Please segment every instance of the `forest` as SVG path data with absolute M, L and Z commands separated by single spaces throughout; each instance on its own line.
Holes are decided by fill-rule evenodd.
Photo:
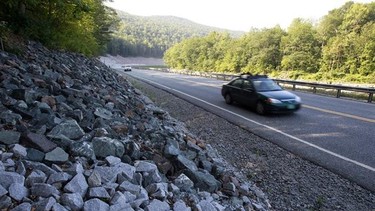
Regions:
M 331 11 L 315 24 L 310 21 L 296 18 L 285 31 L 278 26 L 272 28 L 254 29 L 237 38 L 233 38 L 227 33 L 213 32 L 206 36 L 186 39 L 174 45 L 165 52 L 164 59 L 165 63 L 172 68 L 208 72 L 267 74 L 280 78 L 300 79 L 329 82 L 336 81 L 375 84 L 375 2 L 367 4 L 348 2 L 341 7 Z
M 0 0 L 0 35 L 3 49 L 9 47 L 12 42 L 17 44 L 17 40 L 14 40 L 15 36 L 25 39 L 29 39 L 41 42 L 46 46 L 50 48 L 70 51 L 82 53 L 88 56 L 94 56 L 102 54 L 106 51 L 106 46 L 111 38 L 111 34 L 117 27 L 119 20 L 115 11 L 103 5 L 103 0 L 9 0 Z
M 121 20 L 118 29 L 107 46 L 107 53 L 114 55 L 120 55 L 124 57 L 138 56 L 149 57 L 162 58 L 166 50 L 175 44 L 185 39 L 193 37 L 203 37 L 214 31 L 219 32 L 227 32 L 235 37 L 239 37 L 244 32 L 234 31 L 230 31 L 223 29 L 202 25 L 182 18 L 171 16 L 138 16 L 117 10 L 118 17 Z

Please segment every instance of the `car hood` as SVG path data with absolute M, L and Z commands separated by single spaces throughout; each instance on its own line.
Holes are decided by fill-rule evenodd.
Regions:
M 296 95 L 288 91 L 282 90 L 280 91 L 274 91 L 260 92 L 258 93 L 264 96 L 269 98 L 280 99 L 292 99 L 296 98 Z

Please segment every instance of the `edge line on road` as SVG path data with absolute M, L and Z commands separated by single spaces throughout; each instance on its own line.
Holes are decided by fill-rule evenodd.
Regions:
M 307 145 L 321 151 L 351 163 L 362 167 L 373 172 L 375 172 L 375 168 L 351 159 L 331 151 L 323 148 L 314 144 L 310 143 L 306 141 L 284 132 L 280 130 L 253 120 L 238 114 L 229 110 L 225 109 L 201 99 L 180 91 L 152 81 L 147 79 L 136 77 L 138 76 L 131 75 L 139 80 L 148 82 L 164 88 L 181 94 L 201 102 L 221 110 L 241 118 L 245 120 L 266 128 L 276 132 L 292 139 L 299 142 Z

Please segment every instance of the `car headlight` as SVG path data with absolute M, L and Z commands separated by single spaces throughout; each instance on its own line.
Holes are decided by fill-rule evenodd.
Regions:
M 268 98 L 266 101 L 271 104 L 282 104 L 282 102 L 280 100 L 272 98 Z
M 295 100 L 296 102 L 301 103 L 301 98 L 297 96 L 296 95 Z

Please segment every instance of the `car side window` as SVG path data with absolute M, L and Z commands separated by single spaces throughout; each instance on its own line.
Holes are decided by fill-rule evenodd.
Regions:
M 238 80 L 233 81 L 231 85 L 235 87 L 241 88 L 243 83 L 243 80 L 241 79 L 236 79 Z
M 253 87 L 250 81 L 246 80 L 245 80 L 243 84 L 243 89 L 249 89 L 247 90 L 252 89 L 253 89 Z

